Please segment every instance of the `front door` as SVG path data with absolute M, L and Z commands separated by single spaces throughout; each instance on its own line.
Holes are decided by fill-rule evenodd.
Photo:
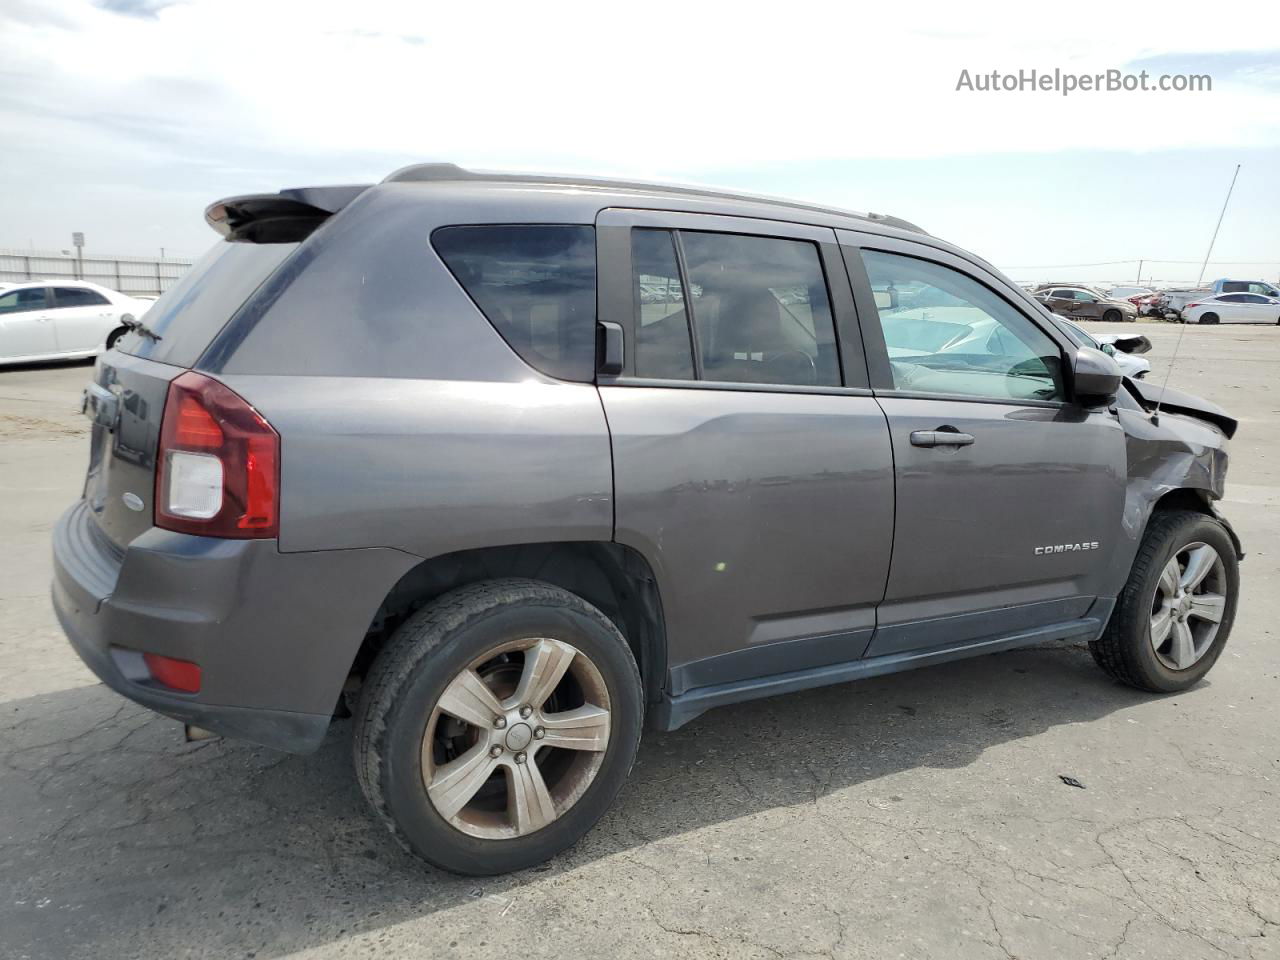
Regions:
M 1070 402 L 1064 372 L 1069 342 L 1032 319 L 1032 310 L 1019 308 L 1013 290 L 998 293 L 1000 281 L 961 259 L 911 243 L 864 239 L 864 249 L 845 248 L 863 321 L 873 385 L 889 423 L 898 480 L 894 556 L 870 656 L 932 648 L 1053 628 L 1085 617 L 1104 589 L 1102 574 L 1119 541 L 1126 477 L 1125 435 L 1116 418 L 1105 409 L 1086 411 Z
M 42 287 L 28 287 L 9 291 L 0 295 L 0 358 L 14 358 L 51 355 L 58 351 L 54 326 L 47 305 L 46 289 Z
M 631 210 L 606 210 L 597 220 L 600 272 L 599 319 L 624 327 L 624 368 L 620 375 L 597 378 L 614 448 L 615 538 L 649 558 L 659 581 L 668 636 L 670 693 L 855 660 L 863 654 L 875 627 L 875 606 L 883 597 L 893 536 L 893 459 L 885 419 L 867 386 L 849 287 L 832 230 L 768 221 Z M 842 357 L 835 328 L 847 326 L 855 335 Z

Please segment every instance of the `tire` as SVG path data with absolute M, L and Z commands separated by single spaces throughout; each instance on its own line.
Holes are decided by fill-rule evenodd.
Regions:
M 1105 311 L 1102 317 L 1102 321 L 1108 323 L 1115 323 L 1122 322 L 1123 316 L 1119 310 L 1111 309 Z
M 538 581 L 507 579 L 464 586 L 440 597 L 411 616 L 390 639 L 368 671 L 355 714 L 354 757 L 358 780 L 373 810 L 406 850 L 447 871 L 476 876 L 499 874 L 541 864 L 576 843 L 610 807 L 632 767 L 641 734 L 644 704 L 640 675 L 633 654 L 617 627 L 599 610 L 567 591 Z M 525 714 L 516 699 L 536 672 L 534 655 L 558 677 L 550 696 L 520 698 L 538 706 Z M 501 721 L 464 723 L 439 705 L 446 692 L 460 714 L 492 716 L 495 709 L 507 711 Z M 441 776 L 447 762 L 465 762 L 476 775 Z M 556 749 L 555 741 L 574 734 L 575 749 Z M 599 701 L 604 700 L 603 749 L 593 749 L 600 741 Z M 490 689 L 476 692 L 464 675 Z M 455 810 L 450 805 L 465 794 L 471 798 Z M 427 791 L 427 776 L 437 783 L 436 794 Z M 527 785 L 531 776 L 546 790 Z M 573 725 L 563 719 L 576 709 Z
M 1201 315 L 1198 321 L 1201 324 L 1215 324 L 1219 323 L 1219 317 L 1214 313 L 1210 312 Z
M 1218 519 L 1193 511 L 1157 511 L 1151 518 L 1127 582 L 1101 638 L 1089 644 L 1094 659 L 1113 679 L 1141 690 L 1166 694 L 1189 688 L 1203 678 L 1216 662 L 1229 637 L 1237 606 L 1239 582 L 1238 563 L 1232 538 Z M 1154 623 L 1167 592 L 1162 576 L 1171 563 L 1180 570 L 1184 549 L 1191 545 L 1208 546 L 1216 555 L 1217 563 L 1210 567 L 1195 589 L 1200 601 L 1183 608 L 1183 623 L 1192 638 L 1194 659 L 1177 656 L 1178 616 L 1171 616 L 1168 638 L 1159 648 L 1153 643 Z M 1210 633 L 1203 628 L 1215 625 L 1194 609 L 1211 610 L 1218 595 L 1222 598 L 1216 629 Z M 1185 666 L 1172 662 L 1181 659 Z
M 112 350 L 118 341 L 127 331 L 126 327 L 121 326 L 110 332 L 105 342 L 105 350 Z

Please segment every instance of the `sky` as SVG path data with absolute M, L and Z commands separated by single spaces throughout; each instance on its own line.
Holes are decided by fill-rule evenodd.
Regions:
M 990 260 L 1018 280 L 1137 281 L 1165 281 L 1195 280 L 1237 164 L 1242 167 L 1205 276 L 1280 277 L 1280 8 L 1255 2 L 1165 3 L 1158 8 L 1081 0 L 1068 9 L 1026 2 L 985 4 L 645 3 L 430 4 L 414 0 L 361 0 L 360 4 L 268 0 L 0 0 L 0 130 L 0 247 L 67 249 L 72 230 L 86 233 L 86 253 L 197 255 L 216 239 L 201 218 L 204 206 L 223 196 L 320 183 L 375 182 L 405 163 L 442 159 L 477 168 L 572 172 L 719 185 L 901 216 Z M 1210 91 L 1057 92 L 957 89 L 963 79 L 1033 69 L 1042 73 L 1209 74 Z

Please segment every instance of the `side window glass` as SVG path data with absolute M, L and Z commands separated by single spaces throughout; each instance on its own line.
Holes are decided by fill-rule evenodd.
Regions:
M 109 305 L 109 301 L 102 295 L 94 291 L 82 288 L 54 288 L 54 306 L 58 308 L 80 307 L 104 305 Z
M 840 379 L 831 309 L 818 250 L 812 242 L 742 235 L 682 231 L 679 235 L 684 254 L 694 326 L 704 380 L 810 386 L 840 386 Z
M 976 280 L 956 270 L 916 258 L 865 250 L 863 254 L 889 356 L 895 390 L 979 397 L 1002 400 L 1065 400 L 1061 353 L 1056 343 L 1021 313 Z
M 43 309 L 46 304 L 45 289 L 41 287 L 16 290 L 0 295 L 0 313 L 13 313 Z
M 638 325 L 635 332 L 634 374 L 639 377 L 688 380 L 695 378 L 688 319 L 673 235 L 670 231 L 655 229 L 633 229 L 632 235 L 633 289 Z
M 1061 289 L 1057 289 L 1052 291 L 1051 297 L 1058 299 L 1069 300 L 1074 299 L 1073 291 Z
M 551 225 L 448 226 L 435 230 L 431 242 L 452 273 L 505 340 L 527 363 L 547 374 L 567 380 L 588 381 L 594 378 L 595 360 L 596 272 L 594 227 L 586 226 Z

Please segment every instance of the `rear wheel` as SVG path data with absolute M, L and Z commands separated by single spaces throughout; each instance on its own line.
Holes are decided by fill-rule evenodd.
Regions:
M 1197 683 L 1216 662 L 1228 638 L 1236 610 L 1239 580 L 1238 565 L 1233 542 L 1220 522 L 1203 514 L 1185 511 L 1164 511 L 1153 514 L 1127 583 L 1103 635 L 1089 646 L 1097 663 L 1116 680 L 1151 692 L 1175 692 Z
M 1219 322 L 1219 318 L 1217 314 L 1210 312 L 1201 315 L 1198 322 L 1201 324 L 1216 324 Z
M 127 331 L 127 327 L 121 326 L 110 332 L 105 342 L 105 350 L 112 350 L 118 341 Z
M 630 770 L 639 741 L 644 703 L 638 670 L 627 643 L 610 620 L 576 595 L 536 581 L 502 580 L 463 587 L 441 597 L 410 618 L 390 640 L 369 671 L 356 715 L 355 760 L 362 787 L 376 813 L 406 848 L 443 869 L 475 876 L 507 872 L 543 862 L 578 841 L 609 807 Z

